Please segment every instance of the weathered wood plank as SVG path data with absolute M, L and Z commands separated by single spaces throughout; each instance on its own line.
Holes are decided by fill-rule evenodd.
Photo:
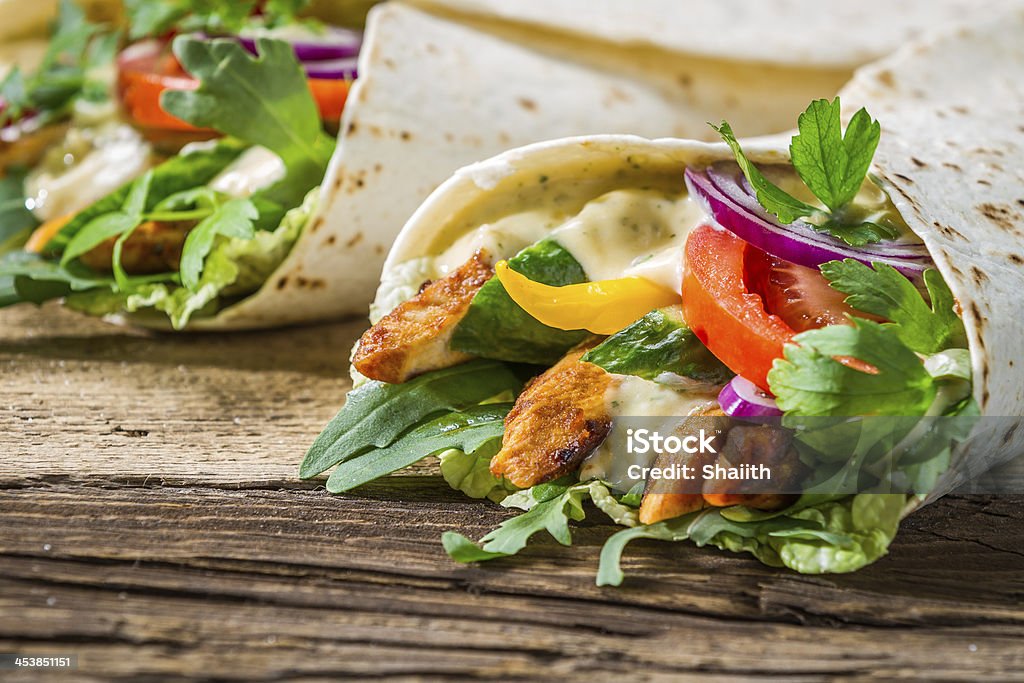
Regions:
M 856 575 L 809 577 L 765 567 L 749 558 L 683 544 L 636 543 L 626 557 L 627 583 L 619 589 L 598 588 L 593 583 L 601 543 L 611 530 L 592 521 L 582 524 L 570 549 L 544 538 L 521 556 L 482 566 L 458 566 L 443 555 L 438 536 L 450 528 L 478 537 L 508 515 L 507 510 L 452 493 L 428 465 L 336 498 L 316 482 L 296 482 L 296 469 L 307 444 L 337 409 L 346 388 L 347 353 L 361 322 L 254 334 L 171 336 L 123 330 L 49 308 L 0 310 L 0 651 L 78 653 L 78 680 L 332 680 L 342 676 L 512 679 L 620 677 L 673 680 L 687 675 L 710 680 L 826 680 L 842 675 L 868 679 L 1007 680 L 1024 670 L 1024 498 L 949 498 L 908 518 L 890 556 Z M 15 672 L 3 680 L 39 680 L 38 674 Z
M 631 665 L 665 675 L 681 673 L 904 676 L 925 671 L 951 680 L 1019 671 L 1024 667 L 1024 560 L 1017 551 L 990 548 L 995 537 L 1020 545 L 1022 533 L 986 526 L 985 518 L 1021 518 L 1019 499 L 978 504 L 957 499 L 923 511 L 908 523 L 890 558 L 851 576 L 805 577 L 764 567 L 750 559 L 678 544 L 639 544 L 630 561 L 631 580 L 621 590 L 599 589 L 592 583 L 603 527 L 585 527 L 570 550 L 545 541 L 524 556 L 481 567 L 462 567 L 447 560 L 437 541 L 440 530 L 458 526 L 479 534 L 507 513 L 496 507 L 449 498 L 440 481 L 429 479 L 415 484 L 437 492 L 435 500 L 402 496 L 412 481 L 381 487 L 364 497 L 332 498 L 321 491 L 229 491 L 204 489 L 51 487 L 0 492 L 0 643 L 16 648 L 58 643 L 77 652 L 83 643 L 99 668 L 108 648 L 158 645 L 181 661 L 178 671 L 198 676 L 212 672 L 244 680 L 270 672 L 300 671 L 318 675 L 374 673 L 511 677 L 539 672 L 628 671 Z M 935 535 L 933 527 L 944 526 L 949 507 L 977 526 L 976 548 L 964 553 L 963 541 Z M 139 655 L 120 675 L 159 674 L 164 664 Z M 373 664 L 355 653 L 360 646 L 385 658 Z

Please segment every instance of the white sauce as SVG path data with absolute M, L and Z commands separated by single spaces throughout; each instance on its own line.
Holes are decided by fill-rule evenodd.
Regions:
M 677 291 L 681 290 L 682 274 L 682 248 L 689 233 L 704 217 L 703 210 L 685 194 L 670 195 L 662 191 L 631 189 L 610 192 L 588 203 L 578 215 L 554 231 L 552 237 L 580 263 L 590 280 L 614 279 L 629 276 L 640 276 Z
M 84 149 L 81 153 L 67 152 L 62 159 L 66 167 L 57 172 L 44 165 L 31 173 L 26 180 L 27 203 L 39 219 L 44 221 L 71 213 L 94 203 L 145 172 L 151 165 L 151 147 L 134 128 L 124 124 L 113 123 L 91 128 L 71 128 L 63 145 L 70 150 Z
M 276 155 L 265 148 L 255 145 L 244 152 L 216 176 L 209 184 L 210 188 L 236 198 L 249 197 L 257 191 L 270 186 L 284 177 L 286 171 L 283 161 Z
M 705 384 L 695 385 L 683 391 L 636 377 L 616 375 L 605 396 L 606 407 L 611 418 L 666 418 L 663 423 L 657 420 L 645 420 L 642 425 L 635 421 L 633 426 L 656 430 L 669 435 L 680 418 L 698 413 L 714 405 L 720 387 Z M 579 471 L 580 480 L 599 479 L 606 481 L 615 491 L 626 492 L 637 483 L 626 475 L 630 466 L 651 467 L 658 453 L 628 453 L 626 430 L 615 420 L 610 434 L 600 446 L 584 460 Z
M 676 291 L 681 290 L 684 245 L 689 232 L 705 218 L 702 209 L 684 193 L 671 194 L 661 190 L 641 189 L 623 189 L 609 192 L 590 201 L 579 213 L 567 220 L 563 220 L 554 206 L 546 206 L 508 215 L 462 236 L 436 260 L 437 275 L 443 275 L 462 264 L 478 249 L 485 249 L 496 259 L 510 258 L 524 248 L 548 236 L 554 239 L 580 263 L 590 280 L 612 279 L 629 276 L 643 277 Z
M 460 238 L 436 260 L 436 269 L 438 276 L 442 276 L 464 264 L 478 249 L 484 249 L 496 260 L 510 258 L 526 247 L 548 236 L 553 228 L 558 225 L 557 219 L 553 218 L 550 209 L 540 208 L 507 216 L 491 224 L 486 224 Z

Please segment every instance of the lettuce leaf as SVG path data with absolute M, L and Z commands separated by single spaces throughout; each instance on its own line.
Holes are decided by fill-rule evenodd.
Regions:
M 491 458 L 500 450 L 502 439 L 498 438 L 486 443 L 474 451 L 469 453 L 453 448 L 438 454 L 441 474 L 452 489 L 457 490 L 472 498 L 481 499 L 485 498 L 498 503 L 502 502 L 515 488 L 503 479 L 492 474 L 489 467 Z
M 192 290 L 163 283 L 136 286 L 129 292 L 116 292 L 109 289 L 96 289 L 68 295 L 65 304 L 75 310 L 97 316 L 123 312 L 134 313 L 150 309 L 166 313 L 175 329 L 183 329 L 194 315 L 214 315 L 223 302 L 250 294 L 258 290 L 285 258 L 318 206 L 319 189 L 314 187 L 300 206 L 288 212 L 276 230 L 256 232 L 252 239 L 219 236 L 207 258 L 196 287 Z
M 861 493 L 857 495 L 804 507 L 798 505 L 767 518 L 741 522 L 727 518 L 721 509 L 705 510 L 667 521 L 622 530 L 608 539 L 602 551 L 597 585 L 620 585 L 622 581 L 621 556 L 627 544 L 641 538 L 671 541 L 691 540 L 698 546 L 710 545 L 735 552 L 749 552 L 767 565 L 785 566 L 804 574 L 837 573 L 852 572 L 883 557 L 895 535 L 908 498 L 903 494 Z

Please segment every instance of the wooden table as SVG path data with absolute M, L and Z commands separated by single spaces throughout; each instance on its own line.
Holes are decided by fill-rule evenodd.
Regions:
M 705 680 L 862 678 L 952 680 L 1024 680 L 1024 498 L 948 498 L 908 519 L 888 557 L 855 575 L 817 577 L 768 568 L 747 557 L 681 544 L 637 543 L 627 552 L 627 582 L 617 590 L 593 585 L 599 549 L 608 527 L 584 524 L 572 549 L 544 539 L 520 556 L 477 567 L 449 562 L 438 541 L 443 530 L 458 529 L 476 537 L 506 517 L 505 509 L 454 494 L 429 467 L 386 479 L 345 497 L 332 497 L 316 482 L 298 482 L 295 473 L 305 448 L 339 406 L 346 388 L 346 357 L 361 322 L 261 333 L 165 337 L 125 330 L 48 307 L 0 311 L 0 652 L 78 654 L 77 680 L 308 680 L 352 677 L 674 679 L 690 675 Z M 3 671 L 3 681 L 51 680 L 37 673 Z

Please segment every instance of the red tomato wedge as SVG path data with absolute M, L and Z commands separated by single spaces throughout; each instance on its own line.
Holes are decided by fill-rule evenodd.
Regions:
M 748 245 L 745 255 L 745 279 L 749 288 L 762 296 L 766 310 L 778 316 L 797 333 L 836 324 L 849 324 L 848 314 L 855 314 L 861 317 L 869 317 L 845 304 L 846 294 L 832 288 L 819 270 L 780 259 Z
M 745 277 L 745 258 L 749 245 L 730 232 L 703 224 L 690 233 L 685 248 L 686 266 L 682 289 L 683 314 L 687 324 L 714 355 L 733 371 L 768 391 L 767 374 L 774 360 L 782 356 L 784 346 L 797 333 L 779 317 L 767 312 L 761 296 L 749 290 Z
M 118 57 L 118 91 L 125 108 L 135 123 L 142 128 L 189 132 L 204 131 L 166 112 L 160 105 L 160 96 L 166 90 L 190 90 L 198 88 L 199 82 L 184 71 L 165 43 L 153 40 L 135 44 L 125 49 Z M 352 82 L 343 80 L 312 78 L 307 80 L 311 92 L 317 104 L 321 119 L 329 124 L 336 125 L 340 120 Z

